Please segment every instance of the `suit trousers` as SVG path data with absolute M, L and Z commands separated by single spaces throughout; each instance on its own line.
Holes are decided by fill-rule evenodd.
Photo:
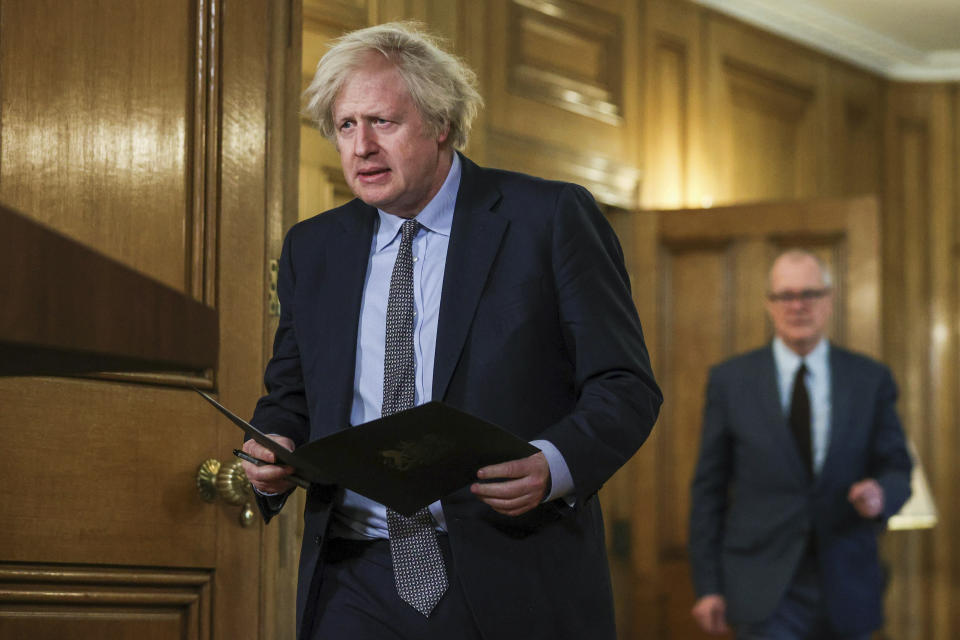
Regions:
M 395 585 L 389 540 L 360 541 L 335 538 L 328 541 L 321 569 L 321 581 L 313 629 L 308 637 L 312 640 L 447 640 L 454 638 L 465 640 L 483 640 L 454 572 L 447 535 L 438 535 L 446 566 L 449 587 L 429 617 L 424 616 L 399 598 Z
M 870 633 L 847 636 L 836 635 L 830 628 L 825 606 L 823 602 L 816 553 L 811 543 L 801 560 L 795 576 L 782 600 L 769 619 L 761 623 L 741 625 L 736 628 L 736 640 L 870 640 Z

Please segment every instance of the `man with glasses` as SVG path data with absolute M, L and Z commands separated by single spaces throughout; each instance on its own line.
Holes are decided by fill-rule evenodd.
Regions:
M 909 497 L 911 462 L 895 407 L 897 390 L 889 370 L 883 365 L 830 343 L 825 335 L 834 308 L 830 271 L 814 254 L 794 249 L 778 256 L 770 271 L 767 309 L 776 335 L 770 345 L 721 363 L 711 370 L 707 388 L 700 453 L 691 489 L 690 554 L 697 600 L 692 612 L 699 626 L 708 633 L 726 633 L 732 627 L 738 640 L 865 639 L 881 625 L 883 578 L 877 552 L 877 534 Z

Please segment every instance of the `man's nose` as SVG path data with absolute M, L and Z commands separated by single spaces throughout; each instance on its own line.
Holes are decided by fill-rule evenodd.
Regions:
M 369 124 L 362 123 L 357 126 L 354 139 L 354 154 L 360 157 L 367 157 L 376 151 L 377 147 L 374 134 Z

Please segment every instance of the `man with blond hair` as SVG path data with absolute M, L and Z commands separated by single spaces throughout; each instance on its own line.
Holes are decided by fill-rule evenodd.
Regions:
M 653 378 L 619 243 L 589 193 L 581 187 L 478 167 L 460 153 L 481 103 L 473 72 L 413 25 L 392 23 L 345 34 L 322 59 L 307 93 L 308 113 L 339 152 L 344 175 L 357 199 L 294 226 L 286 237 L 280 263 L 279 290 L 282 313 L 265 379 L 267 394 L 259 402 L 252 421 L 290 449 L 341 430 L 435 399 L 504 427 L 537 447 L 537 454 L 476 469 L 477 481 L 407 518 L 345 487 L 313 484 L 308 491 L 297 603 L 298 639 L 614 639 L 615 629 L 598 489 L 644 442 L 657 416 L 662 396 Z M 288 467 L 244 465 L 266 520 L 279 511 L 291 489 Z M 274 461 L 270 452 L 249 440 L 243 448 L 254 456 Z
M 776 335 L 770 345 L 724 362 L 710 370 L 700 451 L 693 483 L 689 546 L 696 600 L 692 615 L 706 633 L 726 633 L 731 625 L 738 640 L 865 640 L 881 625 L 883 580 L 877 552 L 877 534 L 909 497 L 911 463 L 895 407 L 897 389 L 887 367 L 831 343 L 824 337 L 834 308 L 830 271 L 820 259 L 807 251 L 790 250 L 777 257 L 770 271 L 767 309 Z

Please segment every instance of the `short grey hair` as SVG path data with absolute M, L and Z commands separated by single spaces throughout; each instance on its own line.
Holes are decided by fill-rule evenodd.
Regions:
M 476 74 L 460 59 L 442 49 L 437 39 L 427 34 L 419 23 L 412 22 L 392 22 L 350 32 L 333 41 L 331 47 L 319 62 L 313 79 L 304 93 L 306 102 L 305 115 L 316 122 L 322 135 L 335 142 L 336 130 L 333 115 L 335 101 L 350 73 L 359 68 L 368 54 L 377 51 L 396 66 L 424 122 L 432 134 L 440 135 L 449 126 L 449 139 L 454 148 L 461 149 L 466 145 L 472 123 L 483 102 L 476 88 Z
M 768 273 L 768 289 L 772 290 L 772 282 L 773 266 L 782 259 L 787 259 L 791 261 L 796 261 L 807 258 L 814 260 L 818 266 L 821 274 L 821 278 L 823 286 L 828 289 L 832 287 L 833 282 L 831 269 L 820 257 L 810 251 L 798 248 L 794 248 L 781 252 L 774 260 Z

